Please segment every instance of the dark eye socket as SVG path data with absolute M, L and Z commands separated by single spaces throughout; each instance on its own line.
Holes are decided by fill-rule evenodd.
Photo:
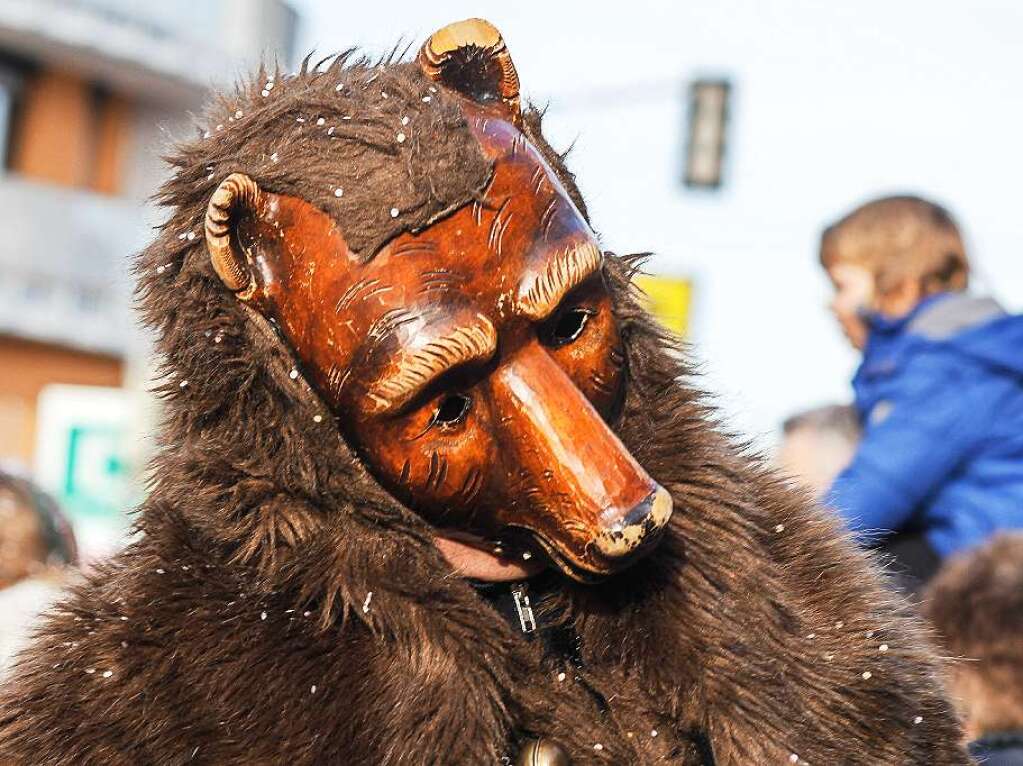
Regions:
M 596 312 L 582 307 L 574 307 L 558 313 L 547 334 L 548 345 L 557 346 L 565 345 L 574 341 L 581 335 L 589 319 Z
M 447 394 L 441 401 L 434 415 L 432 424 L 442 426 L 453 426 L 463 421 L 468 413 L 472 400 L 467 394 Z

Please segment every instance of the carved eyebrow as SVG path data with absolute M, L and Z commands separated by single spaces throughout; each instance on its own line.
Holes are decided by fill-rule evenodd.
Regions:
M 483 362 L 491 358 L 497 349 L 497 336 L 495 328 L 489 320 L 480 314 L 472 324 L 459 327 L 416 348 L 400 353 L 385 373 L 370 386 L 368 394 L 374 412 L 378 414 L 399 409 L 420 394 L 430 383 L 449 370 L 459 365 L 475 361 Z
M 515 304 L 515 312 L 521 316 L 537 321 L 544 319 L 553 313 L 565 296 L 599 268 L 604 257 L 598 246 L 588 240 L 572 244 L 555 255 L 546 265 L 542 272 L 533 276 L 530 282 L 525 283 L 520 287 L 518 297 Z

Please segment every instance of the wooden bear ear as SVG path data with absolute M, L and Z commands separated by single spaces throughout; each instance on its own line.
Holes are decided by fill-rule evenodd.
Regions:
M 263 196 L 257 184 L 245 174 L 232 173 L 218 187 L 210 199 L 205 218 L 205 236 L 208 250 L 214 270 L 226 286 L 233 291 L 249 293 L 254 284 L 253 277 L 246 258 L 239 245 L 237 233 L 238 222 L 245 215 L 257 215 Z
M 498 107 L 517 123 L 520 118 L 519 79 L 510 55 L 500 33 L 492 24 L 482 19 L 468 19 L 445 26 L 429 37 L 420 50 L 418 60 L 423 71 L 428 77 L 478 104 Z

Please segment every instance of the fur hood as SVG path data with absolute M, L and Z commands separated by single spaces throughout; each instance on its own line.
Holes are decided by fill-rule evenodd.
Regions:
M 57 608 L 1 692 L 0 753 L 5 764 L 476 764 L 509 762 L 526 736 L 547 735 L 564 745 L 574 764 L 957 764 L 969 762 L 920 628 L 882 588 L 873 567 L 828 517 L 720 434 L 676 346 L 641 309 L 629 283 L 637 259 L 608 255 L 605 272 L 627 353 L 627 396 L 614 429 L 651 476 L 673 495 L 676 511 L 661 546 L 631 570 L 600 585 L 584 586 L 550 575 L 539 609 L 541 623 L 570 638 L 569 651 L 552 653 L 508 624 L 470 584 L 455 577 L 431 542 L 431 527 L 378 486 L 340 436 L 336 418 L 296 370 L 295 359 L 274 328 L 233 298 L 213 273 L 200 231 L 205 206 L 218 181 L 232 171 L 246 172 L 265 189 L 301 196 L 336 218 L 355 250 L 368 256 L 398 231 L 414 230 L 476 197 L 491 171 L 466 130 L 456 103 L 434 90 L 414 66 L 386 61 L 376 65 L 343 56 L 321 68 L 307 67 L 293 77 L 261 75 L 215 107 L 208 132 L 171 157 L 176 173 L 159 197 L 172 216 L 137 263 L 141 312 L 158 339 L 164 417 L 147 500 L 138 511 L 139 540 L 87 579 Z M 539 113 L 529 111 L 525 127 L 583 211 L 582 201 L 563 163 L 542 138 Z M 408 116 L 407 141 L 392 140 Z

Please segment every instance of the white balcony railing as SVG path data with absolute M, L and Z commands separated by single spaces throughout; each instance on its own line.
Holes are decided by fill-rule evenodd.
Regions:
M 0 333 L 124 356 L 137 334 L 131 309 L 130 256 L 142 247 L 151 233 L 146 230 L 140 206 L 119 199 L 27 181 L 12 175 L 0 175 L 0 221 L 4 222 L 0 236 Z

